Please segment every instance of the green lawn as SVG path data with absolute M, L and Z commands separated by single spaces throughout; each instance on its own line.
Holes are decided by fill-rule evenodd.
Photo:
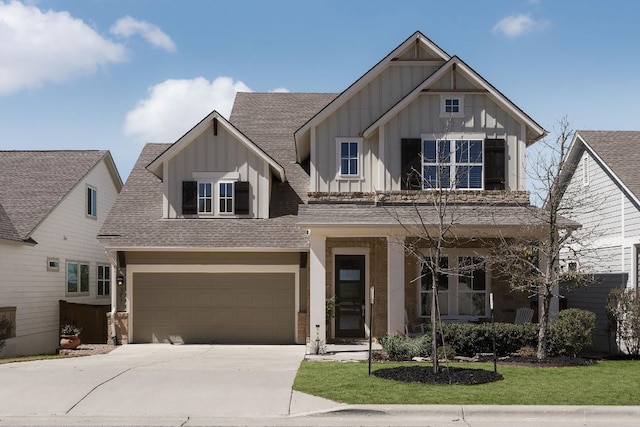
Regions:
M 504 380 L 486 384 L 469 386 L 427 385 L 386 380 L 368 375 L 368 363 L 311 362 L 305 360 L 301 365 L 294 383 L 295 390 L 349 404 L 455 404 L 544 405 L 640 405 L 640 361 L 603 361 L 591 366 L 552 368 L 533 368 L 498 365 L 498 372 L 504 376 Z M 471 368 L 494 369 L 491 363 L 451 365 Z M 399 366 L 403 363 L 374 363 L 372 370 Z

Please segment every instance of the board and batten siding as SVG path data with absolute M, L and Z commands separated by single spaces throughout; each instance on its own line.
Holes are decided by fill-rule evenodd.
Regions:
M 53 353 L 59 345 L 59 299 L 74 303 L 109 305 L 110 297 L 97 297 L 97 264 L 110 265 L 103 246 L 98 242 L 96 237 L 117 195 L 117 190 L 103 160 L 74 188 L 36 229 L 32 237 L 38 244 L 30 245 L 0 241 L 0 306 L 16 306 L 16 337 L 6 340 L 6 346 L 0 352 L 1 356 Z M 89 294 L 80 296 L 66 295 L 66 261 L 77 261 L 89 263 Z M 97 218 L 86 217 L 86 185 L 97 189 Z M 48 257 L 59 259 L 59 268 L 57 272 L 47 270 Z
M 362 142 L 362 179 L 344 179 L 339 176 L 338 151 L 336 138 L 357 137 L 370 125 L 435 71 L 436 67 L 422 66 L 392 66 L 354 95 L 331 115 L 312 130 L 315 141 L 311 148 L 311 159 L 315 166 L 312 170 L 311 191 L 330 192 L 392 190 L 400 190 L 400 143 L 402 138 L 420 138 L 422 134 L 442 135 L 449 132 L 462 132 L 482 135 L 486 138 L 500 138 L 506 140 L 506 188 L 512 190 L 526 190 L 524 163 L 526 147 L 524 125 L 501 108 L 485 94 L 464 94 L 464 117 L 449 121 L 440 117 L 440 93 L 423 93 L 370 137 Z M 451 77 L 446 75 L 433 85 L 433 89 L 451 90 Z M 461 76 L 457 76 L 456 89 L 474 89 L 473 84 Z M 380 168 L 384 168 L 384 178 L 380 179 Z
M 201 172 L 222 173 L 235 172 L 239 174 L 239 181 L 248 181 L 250 185 L 250 216 L 256 218 L 268 218 L 269 212 L 270 172 L 269 165 L 220 125 L 216 136 L 210 128 L 197 137 L 180 152 L 168 162 L 168 177 L 164 177 L 168 183 L 168 212 L 163 213 L 165 217 L 172 218 L 182 217 L 182 182 L 195 180 L 193 176 L 194 172 Z

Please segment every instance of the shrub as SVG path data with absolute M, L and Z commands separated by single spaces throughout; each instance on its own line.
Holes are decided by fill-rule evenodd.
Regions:
M 7 318 L 0 318 L 0 349 L 4 348 L 5 343 L 5 339 L 11 337 L 11 333 L 13 328 L 13 324 L 11 320 Z
M 414 338 L 401 335 L 385 335 L 380 340 L 381 345 L 391 360 L 410 360 L 414 357 L 428 357 L 431 346 L 430 336 L 426 335 Z
M 558 319 L 550 325 L 549 331 L 548 356 L 560 356 L 567 355 L 575 358 L 586 347 L 592 345 L 596 322 L 596 317 L 595 313 L 585 310 L 573 308 L 561 311 L 558 315 Z
M 536 346 L 538 326 L 534 324 L 518 325 L 507 323 L 485 323 L 479 324 L 468 323 L 464 324 L 446 324 L 442 325 L 442 329 L 445 343 L 451 345 L 457 355 L 472 357 L 476 354 L 481 353 L 493 353 L 493 343 L 492 338 L 495 330 L 496 344 L 496 353 L 500 356 L 508 355 L 525 346 Z
M 617 336 L 629 355 L 640 356 L 640 297 L 633 291 L 620 288 L 612 290 L 609 295 L 607 309 L 615 321 L 617 329 Z

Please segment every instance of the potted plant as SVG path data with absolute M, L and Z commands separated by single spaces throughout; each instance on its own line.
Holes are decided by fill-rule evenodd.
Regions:
M 63 349 L 75 349 L 82 343 L 79 336 L 81 332 L 81 328 L 70 324 L 65 324 L 61 329 L 61 335 L 60 344 Z

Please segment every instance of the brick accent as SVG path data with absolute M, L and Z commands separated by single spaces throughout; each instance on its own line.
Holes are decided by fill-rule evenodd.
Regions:
M 118 344 L 128 344 L 128 331 L 129 327 L 128 322 L 128 312 L 116 312 L 115 317 L 116 335 L 118 340 Z M 107 313 L 107 343 L 112 345 L 112 322 L 111 313 Z
M 297 325 L 297 332 L 296 343 L 301 344 L 306 343 L 309 336 L 308 321 L 308 317 L 306 312 L 298 312 L 297 315 L 298 322 Z
M 433 191 L 408 190 L 404 191 L 349 192 L 308 192 L 309 203 L 390 203 L 394 204 L 399 203 L 432 203 L 434 199 L 434 195 L 439 193 Z M 448 203 L 477 204 L 499 205 L 503 204 L 530 205 L 530 193 L 526 191 L 484 190 L 479 191 L 469 190 L 455 190 L 455 196 L 449 198 Z

